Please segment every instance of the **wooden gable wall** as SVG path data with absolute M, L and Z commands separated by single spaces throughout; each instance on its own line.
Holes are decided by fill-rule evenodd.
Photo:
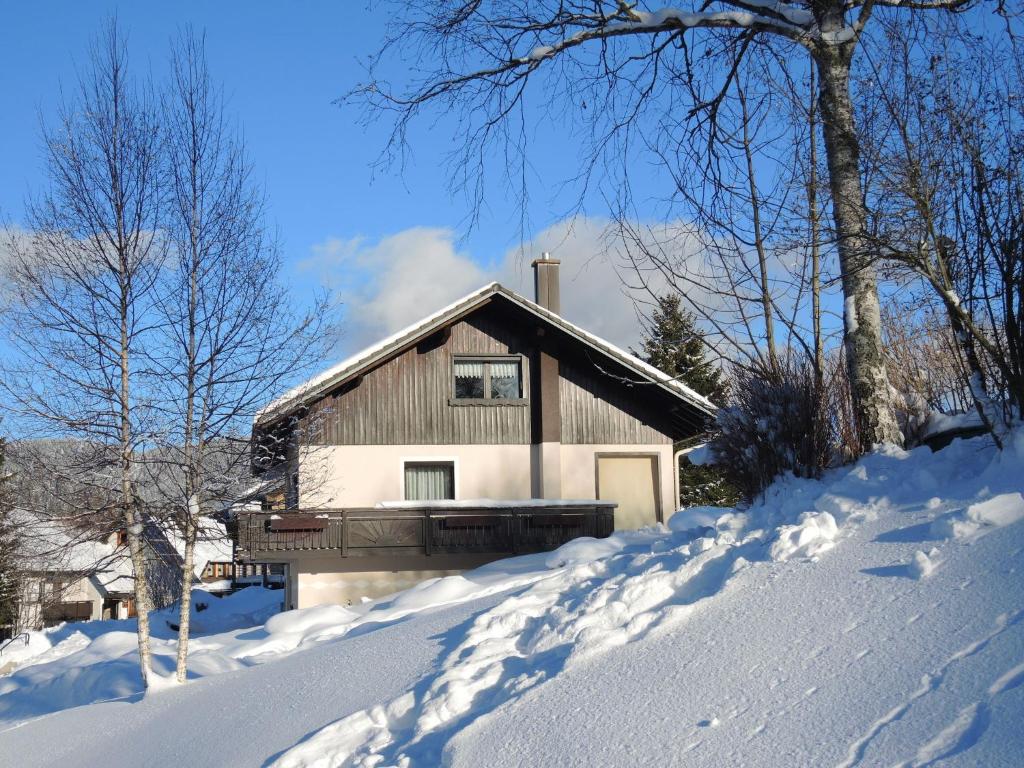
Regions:
M 504 323 L 492 307 L 488 306 L 451 325 L 449 334 L 441 332 L 366 374 L 354 388 L 329 395 L 317 402 L 311 410 L 310 417 L 320 430 L 321 442 L 328 444 L 528 444 L 530 440 L 530 405 L 449 405 L 452 394 L 452 359 L 457 354 L 524 354 L 523 381 L 528 382 L 530 349 L 524 348 L 517 332 Z
M 498 299 L 455 322 L 447 333 L 442 331 L 365 374 L 357 383 L 343 386 L 312 404 L 307 420 L 319 430 L 319 443 L 336 445 L 495 444 L 530 444 L 532 434 L 530 393 L 535 390 L 529 383 L 539 344 L 546 344 L 559 359 L 560 374 L 559 389 L 562 443 L 583 444 L 664 444 L 674 440 L 667 411 L 676 405 L 672 398 L 651 385 L 627 385 L 638 377 L 613 364 L 597 364 L 597 353 L 585 353 L 561 334 L 550 332 L 538 334 L 538 320 Z M 458 355 L 522 354 L 525 404 L 493 405 L 452 405 L 452 358 Z
M 664 410 L 670 406 L 665 397 L 651 384 L 627 384 L 640 378 L 635 374 L 613 372 L 612 365 L 606 364 L 599 368 L 594 361 L 566 356 L 559 361 L 560 377 L 559 388 L 561 423 L 561 442 L 571 444 L 660 444 L 673 442 L 672 436 L 660 426 L 666 422 Z

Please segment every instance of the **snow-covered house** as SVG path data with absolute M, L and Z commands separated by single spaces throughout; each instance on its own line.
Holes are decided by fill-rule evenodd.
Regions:
M 77 530 L 58 520 L 40 519 L 25 510 L 16 510 L 20 523 L 21 552 L 23 557 L 19 603 L 19 629 L 38 629 L 63 622 L 130 618 L 135 615 L 134 578 L 124 530 L 103 534 L 90 534 Z M 176 599 L 180 558 L 162 532 L 154 525 L 146 525 L 144 547 L 150 572 L 150 588 L 158 608 Z
M 615 528 L 634 528 L 662 521 L 675 508 L 677 475 L 673 443 L 702 431 L 715 406 L 680 382 L 559 316 L 559 262 L 547 257 L 534 261 L 536 300 L 531 301 L 494 282 L 329 369 L 266 406 L 254 424 L 254 471 L 282 478 L 275 491 L 264 493 L 264 510 L 237 514 L 238 556 L 242 562 L 278 562 L 288 566 L 286 606 L 299 607 L 390 593 L 432 576 L 457 572 L 515 552 L 545 550 L 581 535 L 606 536 Z
M 202 519 L 193 554 L 193 575 L 194 583 L 211 593 L 218 594 L 230 592 L 234 587 L 235 568 L 234 563 L 233 541 L 228 534 L 224 524 L 220 519 L 211 517 Z M 180 536 L 172 532 L 167 535 L 183 562 L 185 553 L 184 542 Z

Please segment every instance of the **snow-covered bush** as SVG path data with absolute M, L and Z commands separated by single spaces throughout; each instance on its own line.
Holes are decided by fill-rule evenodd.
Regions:
M 776 477 L 788 471 L 800 477 L 818 477 L 839 452 L 836 426 L 829 413 L 827 392 L 817 386 L 813 366 L 806 358 L 796 358 L 775 367 L 765 364 L 739 370 L 735 373 L 730 405 L 720 410 L 718 416 L 719 433 L 711 445 L 718 464 L 747 498 L 754 498 Z

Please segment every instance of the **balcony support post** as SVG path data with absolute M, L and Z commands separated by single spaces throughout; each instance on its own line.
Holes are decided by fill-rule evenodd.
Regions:
M 348 556 L 349 534 L 350 527 L 349 522 L 349 512 L 347 509 L 342 511 L 341 551 L 341 555 L 343 558 Z
M 423 533 L 424 551 L 426 556 L 430 556 L 432 553 L 432 535 L 433 529 L 431 511 L 430 509 L 425 509 L 423 517 L 423 523 L 424 529 Z

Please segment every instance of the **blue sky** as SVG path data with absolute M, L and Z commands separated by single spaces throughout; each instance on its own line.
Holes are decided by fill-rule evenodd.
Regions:
M 623 346 L 636 344 L 639 333 L 636 309 L 610 258 L 602 255 L 601 218 L 566 223 L 564 217 L 575 201 L 576 188 L 563 189 L 560 183 L 572 175 L 577 154 L 572 125 L 560 124 L 557 113 L 536 121 L 531 133 L 530 162 L 535 168 L 523 242 L 518 207 L 502 187 L 500 161 L 488 167 L 490 191 L 476 228 L 466 230 L 470 204 L 461 194 L 450 194 L 444 160 L 456 135 L 453 116 L 429 112 L 411 132 L 412 155 L 405 168 L 375 173 L 371 165 L 384 146 L 389 125 L 362 126 L 358 109 L 334 103 L 365 76 L 361 61 L 376 50 L 385 33 L 380 7 L 364 2 L 308 2 L 298 3 L 182 0 L 174 3 L 48 2 L 9 4 L 0 33 L 0 84 L 5 102 L 0 114 L 0 216 L 16 226 L 22 222 L 25 196 L 43 183 L 38 120 L 52 118 L 62 87 L 71 88 L 93 40 L 114 14 L 128 35 L 132 66 L 159 81 L 165 73 L 170 39 L 187 23 L 206 34 L 208 57 L 214 79 L 221 83 L 244 133 L 257 178 L 267 189 L 269 220 L 279 233 L 287 267 L 285 279 L 300 301 L 322 283 L 333 288 L 347 310 L 339 355 L 352 352 L 495 278 L 530 295 L 529 259 L 548 249 L 563 261 L 563 312 L 571 319 Z M 653 195 L 661 174 L 652 166 L 649 173 L 641 169 L 631 180 L 638 196 Z M 600 217 L 603 205 L 596 195 L 587 213 Z M 382 72 L 400 81 L 406 72 Z
M 412 225 L 457 226 L 468 211 L 465 201 L 448 196 L 440 157 L 450 138 L 441 131 L 419 131 L 413 161 L 403 174 L 382 174 L 371 182 L 370 163 L 382 147 L 384 133 L 356 125 L 357 111 L 331 103 L 363 76 L 358 59 L 370 53 L 384 31 L 376 15 L 359 3 L 202 2 L 138 3 L 63 2 L 10 4 L 0 34 L 0 80 L 5 104 L 0 122 L 0 209 L 17 222 L 26 192 L 37 185 L 40 177 L 38 114 L 49 117 L 58 99 L 59 84 L 72 85 L 76 66 L 86 60 L 89 41 L 114 12 L 128 33 L 134 67 L 151 69 L 157 78 L 164 72 L 169 38 L 185 23 L 206 31 L 212 72 L 223 86 L 242 125 L 258 174 L 268 189 L 272 219 L 280 227 L 289 256 L 297 260 L 329 235 L 377 238 Z M 496 252 L 508 245 L 514 229 L 509 212 L 492 206 L 490 213 L 471 241 L 473 252 Z
M 38 120 L 52 117 L 61 88 L 74 85 L 76 67 L 85 63 L 89 44 L 113 13 L 128 33 L 131 64 L 160 78 L 165 71 L 169 40 L 185 23 L 205 32 L 213 77 L 222 84 L 244 132 L 257 175 L 268 191 L 270 222 L 278 228 L 290 270 L 289 280 L 301 291 L 310 289 L 323 276 L 300 265 L 332 238 L 369 245 L 416 226 L 445 230 L 462 255 L 483 265 L 500 263 L 508 249 L 519 244 L 519 218 L 515 205 L 500 194 L 490 195 L 478 226 L 468 233 L 465 220 L 471 208 L 463 196 L 449 194 L 443 160 L 453 138 L 444 121 L 421 123 L 412 135 L 413 155 L 404 169 L 375 174 L 370 165 L 383 147 L 387 127 L 358 125 L 359 110 L 332 103 L 365 75 L 360 61 L 376 49 L 385 28 L 374 8 L 359 2 L 183 2 L 165 3 L 105 3 L 99 2 L 11 3 L 0 31 L 0 87 L 5 97 L 0 116 L 0 212 L 10 223 L 21 223 L 26 195 L 43 181 Z M 554 222 L 572 201 L 555 201 L 538 184 L 529 220 L 536 231 Z M 534 161 L 543 168 L 566 154 L 555 125 L 548 135 L 537 136 Z M 356 283 L 374 275 L 349 275 Z

